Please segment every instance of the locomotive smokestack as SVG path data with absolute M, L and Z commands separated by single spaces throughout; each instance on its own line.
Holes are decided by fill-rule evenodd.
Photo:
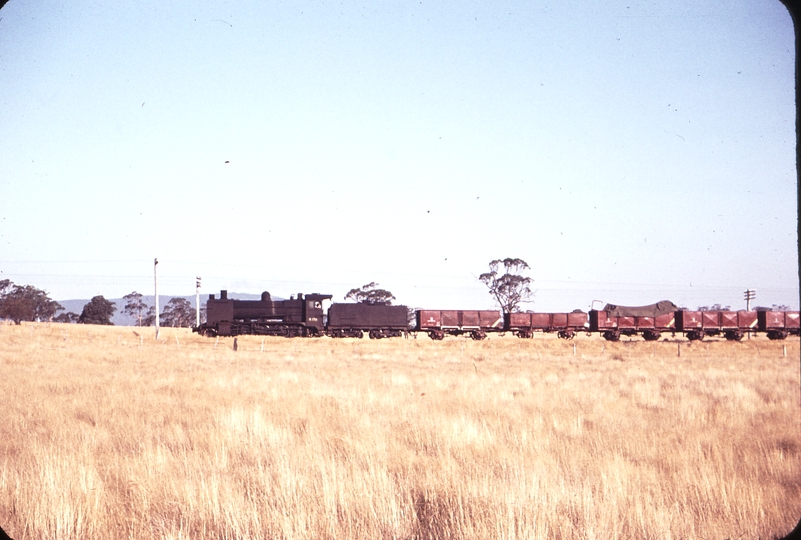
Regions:
M 227 290 L 221 290 L 220 297 L 221 300 L 227 300 Z

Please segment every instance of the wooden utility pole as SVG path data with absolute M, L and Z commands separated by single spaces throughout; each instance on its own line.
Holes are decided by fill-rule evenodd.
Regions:
M 756 297 L 756 290 L 753 290 L 749 289 L 744 292 L 744 299 L 745 299 L 747 303 L 747 308 L 746 308 L 749 312 L 751 309 L 751 300 L 755 299 Z
M 747 289 L 744 293 L 744 298 L 747 304 L 747 310 L 750 311 L 751 309 L 751 300 L 756 299 L 756 290 Z M 749 341 L 751 338 L 751 333 L 749 330 L 747 334 Z
M 157 269 L 158 261 L 156 257 L 154 260 L 154 278 L 155 300 L 155 336 L 157 341 L 159 338 L 159 307 L 158 286 Z
M 196 327 L 200 327 L 200 308 L 199 293 L 201 285 L 201 277 L 196 277 Z

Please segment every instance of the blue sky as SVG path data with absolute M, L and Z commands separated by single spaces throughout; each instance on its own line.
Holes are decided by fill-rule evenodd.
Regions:
M 757 289 L 757 305 L 788 304 L 798 309 L 797 219 L 793 26 L 785 6 L 775 1 L 691 2 L 120 2 L 76 3 L 10 0 L 0 12 L 0 276 L 45 289 L 56 299 L 122 296 L 132 291 L 153 293 L 153 259 L 158 256 L 161 294 L 192 295 L 195 276 L 203 276 L 203 294 L 227 290 L 285 296 L 299 292 L 331 293 L 340 300 L 349 289 L 374 280 L 395 293 L 399 303 L 428 308 L 491 308 L 494 303 L 477 277 L 493 258 L 518 257 L 529 262 L 536 298 L 524 308 L 545 311 L 588 309 L 592 301 L 642 305 L 666 298 L 689 308 L 717 303 L 743 309 L 743 290 Z

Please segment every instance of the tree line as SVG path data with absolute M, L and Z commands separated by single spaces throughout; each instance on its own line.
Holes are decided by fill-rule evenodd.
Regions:
M 63 306 L 50 298 L 47 292 L 30 285 L 20 285 L 5 279 L 0 281 L 0 319 L 12 320 L 16 325 L 24 321 L 33 321 L 107 325 L 113 325 L 111 320 L 117 309 L 116 305 L 99 294 L 84 305 L 80 314 L 64 310 Z M 159 315 L 159 325 L 166 327 L 192 327 L 196 321 L 196 311 L 187 299 L 175 297 L 171 298 Z M 148 306 L 143 300 L 143 295 L 135 291 L 123 297 L 126 303 L 121 312 L 136 319 L 137 326 L 153 326 L 155 322 L 155 306 Z M 201 319 L 206 309 L 202 308 Z
M 172 297 L 159 315 L 159 325 L 166 327 L 193 327 L 196 322 L 196 310 L 189 301 L 183 298 Z M 148 306 L 143 300 L 143 295 L 135 291 L 123 297 L 126 303 L 121 312 L 135 318 L 138 326 L 151 326 L 155 325 L 156 311 L 154 305 Z M 205 306 L 201 306 L 201 323 L 205 315 Z

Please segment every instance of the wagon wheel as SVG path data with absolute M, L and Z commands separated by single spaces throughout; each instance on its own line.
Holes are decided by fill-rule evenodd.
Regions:
M 742 331 L 735 330 L 725 331 L 725 336 L 726 340 L 733 341 L 740 341 L 743 339 L 744 335 Z
M 660 333 L 654 330 L 645 330 L 643 333 L 643 338 L 647 341 L 655 341 L 659 339 L 660 337 Z
M 380 330 L 374 329 L 369 330 L 369 335 L 370 339 L 381 339 L 382 336 Z
M 620 332 L 616 330 L 608 330 L 603 333 L 604 340 L 605 339 L 608 341 L 619 341 L 620 337 Z
M 471 338 L 474 340 L 482 340 L 486 338 L 486 333 L 482 331 L 478 330 L 479 331 L 472 331 L 471 334 Z
M 703 339 L 704 335 L 703 331 L 688 331 L 686 335 L 689 341 L 695 341 L 697 340 L 699 341 Z
M 576 335 L 573 331 L 569 330 L 560 330 L 557 334 L 559 338 L 567 340 L 574 339 L 572 338 Z

